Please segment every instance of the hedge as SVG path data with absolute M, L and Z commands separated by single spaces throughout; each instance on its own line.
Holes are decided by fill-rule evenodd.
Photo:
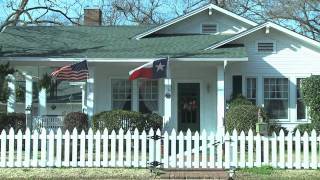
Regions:
M 124 128 L 125 131 L 129 130 L 131 131 L 135 130 L 136 127 L 140 132 L 144 130 L 148 131 L 151 129 L 149 128 L 157 129 L 161 129 L 162 127 L 162 117 L 156 114 L 143 114 L 138 112 L 121 110 L 115 110 L 111 111 L 107 111 L 101 112 L 93 116 L 93 127 L 94 131 L 95 131 L 99 130 L 103 132 L 106 127 L 109 131 L 113 130 L 117 131 L 121 128 Z M 129 123 L 127 125 L 123 124 L 125 123 Z
M 12 128 L 16 131 L 14 132 L 18 132 L 18 130 L 22 130 L 20 131 L 25 132 L 26 128 L 26 117 L 24 113 L 0 113 L 0 131 L 5 130 L 8 132 L 10 128 Z
M 88 123 L 88 118 L 86 114 L 79 112 L 72 112 L 68 114 L 67 114 L 64 119 L 63 126 L 64 124 L 64 128 L 65 132 L 67 129 L 71 134 L 75 127 L 78 131 L 78 133 L 81 133 L 82 130 L 87 131 L 89 126 Z
M 318 75 L 313 75 L 309 77 L 304 79 L 301 84 L 302 85 L 301 88 L 302 96 L 304 104 L 308 107 L 308 113 L 310 116 L 310 117 L 313 122 L 320 122 L 320 76 Z

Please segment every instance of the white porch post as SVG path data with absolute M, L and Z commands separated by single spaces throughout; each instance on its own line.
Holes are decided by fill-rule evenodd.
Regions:
M 225 102 L 224 77 L 224 65 L 218 65 L 217 68 L 217 131 L 223 130 L 221 131 L 224 132 L 224 122 L 225 106 Z
M 12 113 L 15 112 L 16 102 L 15 81 L 15 77 L 12 75 L 8 75 L 8 86 L 9 94 L 7 102 L 7 111 L 8 113 Z
M 82 112 L 86 112 L 86 85 L 84 84 L 80 86 L 81 90 L 82 96 L 81 95 L 82 99 L 81 103 L 82 107 L 81 105 Z
M 25 93 L 25 106 L 26 122 L 26 126 L 30 128 L 31 128 L 32 122 L 31 118 L 32 114 L 31 113 L 32 109 L 33 93 L 33 87 L 32 76 L 28 75 L 25 75 L 26 86 Z
M 168 78 L 164 79 L 164 102 L 164 108 L 163 127 L 164 131 L 170 131 L 172 130 L 168 128 L 172 128 L 171 116 L 171 109 L 172 99 L 171 82 L 171 78 Z
M 94 114 L 94 82 L 94 68 L 89 68 L 89 78 L 87 80 L 87 94 L 86 98 L 87 106 L 87 112 L 86 112 L 89 118 L 89 123 L 91 126 L 91 121 Z
M 46 97 L 47 99 L 46 94 L 46 90 L 45 88 L 41 88 L 41 90 L 39 92 L 38 97 L 39 101 L 38 108 L 38 115 L 43 116 L 41 115 L 46 115 L 47 113 L 47 103 L 46 99 L 47 101 Z

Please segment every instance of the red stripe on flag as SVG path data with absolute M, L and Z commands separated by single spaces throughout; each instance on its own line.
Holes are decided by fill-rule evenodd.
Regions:
M 133 72 L 132 73 L 129 77 L 129 80 L 134 80 L 138 78 L 143 78 L 152 79 L 153 75 L 153 73 L 152 68 L 142 68 L 140 69 L 139 69 Z

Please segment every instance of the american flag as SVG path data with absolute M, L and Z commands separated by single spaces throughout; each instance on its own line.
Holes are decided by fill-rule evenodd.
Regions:
M 76 81 L 83 80 L 87 79 L 89 74 L 88 70 L 87 61 L 85 60 L 81 62 L 75 64 L 69 65 L 64 66 L 57 69 L 53 72 L 52 71 L 51 76 L 59 80 L 63 80 Z

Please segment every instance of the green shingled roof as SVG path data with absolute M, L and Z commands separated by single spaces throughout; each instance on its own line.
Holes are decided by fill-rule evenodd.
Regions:
M 0 57 L 49 57 L 82 58 L 86 57 L 91 58 L 155 58 L 167 56 L 176 57 L 188 57 L 193 58 L 197 57 L 202 58 L 206 57 L 217 58 L 239 58 L 246 57 L 246 53 L 244 47 L 226 47 L 208 51 L 204 51 L 205 48 L 215 43 L 230 37 L 229 35 L 192 35 L 157 37 L 153 37 L 136 40 L 131 37 L 146 30 L 151 27 L 145 26 L 111 26 L 91 27 L 85 26 L 77 27 L 73 26 L 65 27 L 56 26 L 42 27 L 36 27 L 10 27 L 0 34 L 0 49 L 1 47 Z

